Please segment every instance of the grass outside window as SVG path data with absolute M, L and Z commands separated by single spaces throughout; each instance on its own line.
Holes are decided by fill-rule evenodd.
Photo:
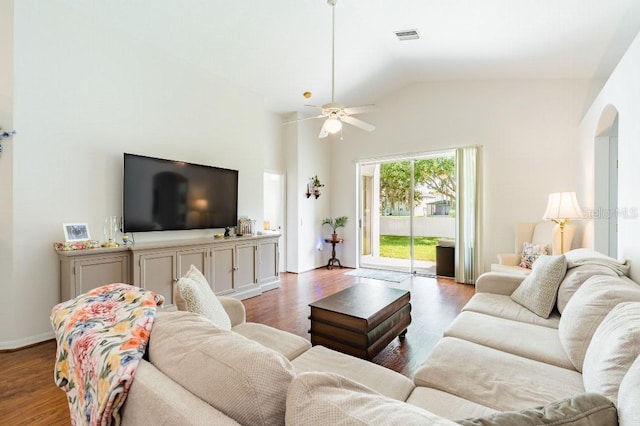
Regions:
M 388 258 L 406 259 L 410 259 L 410 238 L 407 236 L 400 236 L 380 235 L 380 256 Z M 440 237 L 414 237 L 414 259 L 419 260 L 436 261 L 436 246 Z

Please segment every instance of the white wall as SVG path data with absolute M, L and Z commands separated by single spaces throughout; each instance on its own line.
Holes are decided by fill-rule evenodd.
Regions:
M 640 192 L 637 187 L 640 180 L 640 169 L 637 164 L 640 156 L 640 83 L 640 35 L 635 39 L 593 103 L 580 124 L 580 166 L 583 171 L 581 192 L 587 195 L 585 202 L 586 208 L 594 208 L 594 142 L 597 135 L 602 129 L 598 129 L 601 117 L 607 106 L 612 105 L 618 112 L 618 156 L 619 160 L 618 179 L 618 207 L 620 214 L 618 218 L 618 238 L 617 253 L 619 258 L 631 260 L 631 277 L 636 280 L 640 278 L 640 245 L 637 240 L 640 233 Z M 584 237 L 584 244 L 593 248 L 593 222 L 587 222 Z
M 13 147 L 13 220 L 10 231 L 17 236 L 12 244 L 13 262 L 9 268 L 0 272 L 0 279 L 8 288 L 12 303 L 5 303 L 5 314 L 12 319 L 10 328 L 4 328 L 0 337 L 0 348 L 23 346 L 52 336 L 49 316 L 52 306 L 59 302 L 57 258 L 51 244 L 63 239 L 61 223 L 66 222 L 88 222 L 94 239 L 102 239 L 103 216 L 121 214 L 122 152 L 128 152 L 235 169 L 239 170 L 239 215 L 246 215 L 262 224 L 263 172 L 266 165 L 275 168 L 283 166 L 276 157 L 264 158 L 271 145 L 277 145 L 280 135 L 274 134 L 276 118 L 264 112 L 262 97 L 191 66 L 109 28 L 104 28 L 64 7 L 62 2 L 26 0 L 15 3 L 14 50 L 15 62 L 14 95 L 14 124 L 20 135 Z M 135 235 L 136 241 L 210 235 L 211 231 L 140 233 Z
M 343 141 L 333 140 L 332 169 L 333 181 L 343 182 L 342 190 L 332 195 L 332 214 L 344 213 L 356 218 L 355 160 L 403 154 L 435 151 L 470 145 L 483 145 L 484 195 L 483 251 L 485 271 L 495 261 L 497 253 L 512 250 L 514 237 L 513 226 L 515 222 L 541 220 L 549 192 L 579 190 L 579 166 L 575 160 L 578 143 L 578 124 L 597 85 L 602 82 L 557 80 L 536 80 L 532 81 L 498 81 L 423 83 L 409 86 L 389 97 L 376 102 L 378 111 L 360 116 L 378 127 L 375 131 L 368 133 L 347 126 Z M 344 263 L 355 266 L 357 253 L 355 242 L 357 220 L 352 220 L 346 231 Z
M 319 267 L 326 263 L 330 256 L 327 252 L 323 239 L 323 235 L 327 236 L 327 229 L 322 229 L 322 219 L 330 215 L 330 203 L 333 192 L 342 190 L 342 186 L 335 186 L 335 180 L 331 177 L 329 161 L 330 142 L 326 139 L 319 139 L 318 135 L 322 120 L 311 120 L 293 124 L 286 125 L 285 138 L 287 149 L 286 157 L 287 165 L 288 226 L 287 271 L 299 273 Z M 325 186 L 321 190 L 322 195 L 316 200 L 315 196 L 306 197 L 306 186 L 310 178 L 316 175 Z M 295 119 L 297 116 L 287 117 L 287 120 Z
M 13 212 L 12 208 L 13 188 L 13 146 L 17 137 L 3 140 L 3 152 L 0 156 L 0 292 L 7 301 L 15 301 L 12 270 L 13 258 Z M 13 1 L 7 0 L 0 0 L 0 127 L 10 131 L 13 127 Z M 13 328 L 12 311 L 7 308 L 0 310 L 0 337 Z M 12 303 L 5 303 L 6 306 Z

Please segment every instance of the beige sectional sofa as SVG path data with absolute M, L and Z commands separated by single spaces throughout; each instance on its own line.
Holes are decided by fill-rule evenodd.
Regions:
M 230 298 L 219 298 L 231 322 L 230 330 L 222 329 L 198 314 L 187 312 L 160 312 L 156 318 L 149 343 L 148 358 L 139 367 L 122 412 L 122 425 L 155 424 L 243 424 L 247 425 L 304 424 L 423 424 L 510 425 L 553 424 L 640 426 L 640 286 L 627 278 L 611 274 L 600 266 L 587 265 L 569 269 L 558 291 L 558 302 L 549 318 L 542 318 L 516 302 L 510 296 L 526 277 L 487 272 L 476 281 L 476 292 L 412 379 L 377 365 L 319 346 L 312 347 L 306 339 L 262 325 L 246 322 L 242 303 Z

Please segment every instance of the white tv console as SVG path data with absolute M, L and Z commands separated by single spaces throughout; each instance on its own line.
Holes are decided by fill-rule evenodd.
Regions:
M 57 251 L 60 264 L 60 300 L 64 301 L 102 285 L 117 282 L 127 283 L 162 294 L 165 298 L 165 307 L 174 305 L 173 285 L 189 268 L 192 263 L 204 274 L 216 294 L 235 297 L 241 299 L 256 296 L 267 290 L 280 287 L 278 234 L 263 235 L 222 238 L 209 238 L 139 243 L 129 246 L 113 248 L 101 248 L 72 251 Z

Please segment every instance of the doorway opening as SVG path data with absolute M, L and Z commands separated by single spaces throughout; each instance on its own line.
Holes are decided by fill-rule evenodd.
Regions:
M 609 104 L 604 110 L 601 116 L 597 134 L 594 145 L 594 209 L 593 213 L 594 233 L 594 250 L 617 259 L 618 215 L 620 211 L 618 204 L 618 110 Z
M 436 253 L 446 262 L 452 263 L 445 268 L 453 273 L 456 228 L 455 213 L 456 189 L 456 170 L 455 151 L 416 155 L 401 158 L 359 162 L 358 167 L 360 189 L 359 220 L 359 267 L 391 270 L 433 276 L 439 271 Z
M 285 261 L 286 257 L 286 243 L 285 229 L 284 225 L 285 221 L 286 202 L 285 195 L 285 174 L 274 172 L 264 172 L 263 181 L 263 219 L 262 230 L 265 232 L 277 232 L 281 234 L 278 245 L 279 250 L 278 257 L 279 272 L 286 272 L 286 267 Z

